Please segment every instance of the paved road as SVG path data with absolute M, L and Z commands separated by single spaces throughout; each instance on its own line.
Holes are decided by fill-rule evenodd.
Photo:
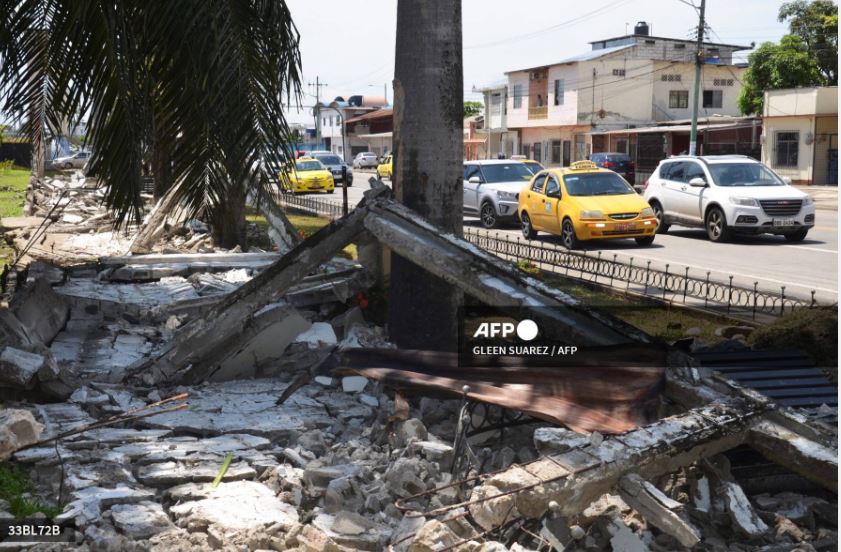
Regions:
M 633 257 L 635 265 L 652 261 L 651 268 L 664 269 L 668 262 L 670 272 L 682 272 L 689 266 L 691 275 L 702 277 L 710 270 L 710 279 L 727 282 L 730 275 L 734 276 L 733 284 L 752 287 L 754 282 L 759 282 L 759 288 L 771 291 L 779 291 L 781 286 L 786 286 L 786 296 L 808 297 L 814 289 L 819 303 L 832 303 L 838 301 L 838 211 L 819 209 L 816 213 L 816 226 L 800 244 L 790 244 L 781 237 L 767 235 L 739 239 L 733 243 L 715 244 L 707 239 L 704 230 L 672 226 L 668 234 L 658 235 L 651 247 L 639 248 L 632 239 L 589 243 L 585 249 L 589 251 L 601 251 L 608 260 L 616 253 L 617 260 L 627 262 Z M 353 206 L 361 199 L 371 173 L 356 170 L 354 185 L 348 189 L 349 204 Z M 499 229 L 500 234 L 520 235 L 519 229 L 513 227 Z M 465 226 L 481 228 L 477 219 L 465 218 Z M 541 234 L 540 239 L 559 244 L 558 237 Z M 337 189 L 335 196 L 329 199 L 341 202 L 341 189 Z

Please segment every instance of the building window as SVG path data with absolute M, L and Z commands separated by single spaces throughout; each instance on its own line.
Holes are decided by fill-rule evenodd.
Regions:
M 775 167 L 798 167 L 799 132 L 776 132 L 775 157 Z
M 617 139 L 616 144 L 615 151 L 617 152 L 624 153 L 628 153 L 628 143 L 627 139 Z
M 723 92 L 720 90 L 703 90 L 703 98 L 702 107 L 707 108 L 721 108 L 722 104 Z
M 564 79 L 556 79 L 554 82 L 554 105 L 564 105 Z
M 492 93 L 491 96 L 491 107 L 490 112 L 494 115 L 499 115 L 502 111 L 502 93 Z
M 561 163 L 561 140 L 553 140 L 551 143 L 551 163 L 557 165 Z
M 541 162 L 542 160 L 542 147 L 543 147 L 542 143 L 538 142 L 537 142 L 533 144 L 533 154 L 532 158 L 536 161 Z
M 681 75 L 679 74 L 662 74 L 661 77 L 661 81 L 666 82 L 681 82 Z
M 513 108 L 518 109 L 522 108 L 523 86 L 518 84 L 513 86 Z
M 685 49 L 686 45 L 684 44 L 674 44 L 674 49 Z
M 326 118 L 323 117 L 322 120 L 322 126 L 326 126 Z
M 716 86 L 733 86 L 734 84 L 734 79 L 724 79 L 717 78 L 713 79 L 713 85 Z
M 620 76 L 624 77 L 625 75 L 625 69 L 613 69 L 612 71 L 612 75 L 615 76 Z
M 678 109 L 688 108 L 688 91 L 684 90 L 673 90 L 669 92 L 669 108 Z

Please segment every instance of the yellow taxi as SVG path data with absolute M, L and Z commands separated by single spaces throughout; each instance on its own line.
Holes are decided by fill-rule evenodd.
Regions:
M 378 177 L 383 178 L 387 178 L 391 179 L 393 172 L 393 155 L 389 155 L 385 157 L 382 163 L 378 165 L 376 170 Z
M 335 187 L 334 179 L 328 168 L 322 164 L 319 160 L 309 157 L 301 157 L 295 161 L 295 166 L 293 171 L 291 168 L 285 171 L 285 179 L 281 177 L 281 186 L 288 190 L 291 186 L 291 191 L 295 193 L 325 191 L 328 193 L 334 193 Z
M 539 231 L 559 235 L 564 246 L 570 249 L 578 248 L 583 240 L 634 238 L 639 246 L 647 246 L 654 242 L 657 220 L 651 207 L 622 177 L 612 171 L 597 167 L 592 161 L 579 161 L 566 168 L 549 169 L 538 172 L 519 194 L 518 208 L 523 234 L 527 239 L 534 239 Z
M 537 161 L 530 159 L 521 159 L 520 161 L 524 164 L 531 170 L 533 174 L 545 169 L 542 164 Z

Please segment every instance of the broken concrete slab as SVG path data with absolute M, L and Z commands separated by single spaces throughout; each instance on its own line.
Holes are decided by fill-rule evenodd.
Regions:
M 131 487 L 122 485 L 111 488 L 107 488 L 96 486 L 90 486 L 71 492 L 75 499 L 66 505 L 63 512 L 56 517 L 56 521 L 76 520 L 77 525 L 85 525 L 99 519 L 103 509 L 118 504 L 135 503 L 154 499 L 155 493 L 149 489 Z
M 207 485 L 204 498 L 182 502 L 171 507 L 169 512 L 175 517 L 177 525 L 192 530 L 205 530 L 212 525 L 222 525 L 230 529 L 244 530 L 260 528 L 279 523 L 289 528 L 298 521 L 298 513 L 294 507 L 279 500 L 269 488 L 262 484 L 250 481 L 238 481 L 227 483 L 222 483 L 214 489 Z
M 0 351 L 0 385 L 8 386 L 13 388 L 22 389 L 31 389 L 36 383 L 35 377 L 43 367 L 47 361 L 44 356 L 19 349 L 9 346 L 5 346 Z
M 363 391 L 369 382 L 367 378 L 360 376 L 347 376 L 342 378 L 342 387 L 344 392 L 349 393 L 357 393 Z
M 111 507 L 110 512 L 115 525 L 122 533 L 131 538 L 140 540 L 147 539 L 161 532 L 174 528 L 173 524 L 159 503 L 147 501 L 134 504 L 119 504 Z
M 544 455 L 565 452 L 571 449 L 586 445 L 589 441 L 589 434 L 576 432 L 564 428 L 550 427 L 541 427 L 534 431 L 533 438 L 535 447 L 539 453 Z
M 37 422 L 30 411 L 19 409 L 1 409 L 0 414 L 0 460 L 4 460 L 20 448 L 38 442 L 44 426 Z
M 336 543 L 357 550 L 378 551 L 383 549 L 391 534 L 391 530 L 386 527 L 371 521 L 353 512 L 341 511 L 334 515 L 326 514 L 320 514 L 316 516 L 312 523 Z
M 27 327 L 30 338 L 46 345 L 50 344 L 59 331 L 63 328 L 69 317 L 69 307 L 66 301 L 56 293 L 45 277 L 37 280 L 31 285 L 26 286 L 15 294 L 10 302 L 10 308 L 25 327 Z
M 213 481 L 219 472 L 225 457 L 220 455 L 214 456 L 198 455 L 199 459 L 191 457 L 184 461 L 173 461 L 147 464 L 137 468 L 137 479 L 147 485 L 155 487 L 165 487 L 181 482 L 204 482 Z M 257 472 L 246 462 L 238 461 L 230 464 L 224 474 L 221 481 L 236 481 L 256 478 Z

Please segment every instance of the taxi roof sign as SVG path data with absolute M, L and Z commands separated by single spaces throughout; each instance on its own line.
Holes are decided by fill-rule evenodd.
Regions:
M 587 170 L 598 169 L 597 165 L 593 162 L 588 160 L 578 161 L 574 162 L 570 165 L 570 169 L 575 170 Z

